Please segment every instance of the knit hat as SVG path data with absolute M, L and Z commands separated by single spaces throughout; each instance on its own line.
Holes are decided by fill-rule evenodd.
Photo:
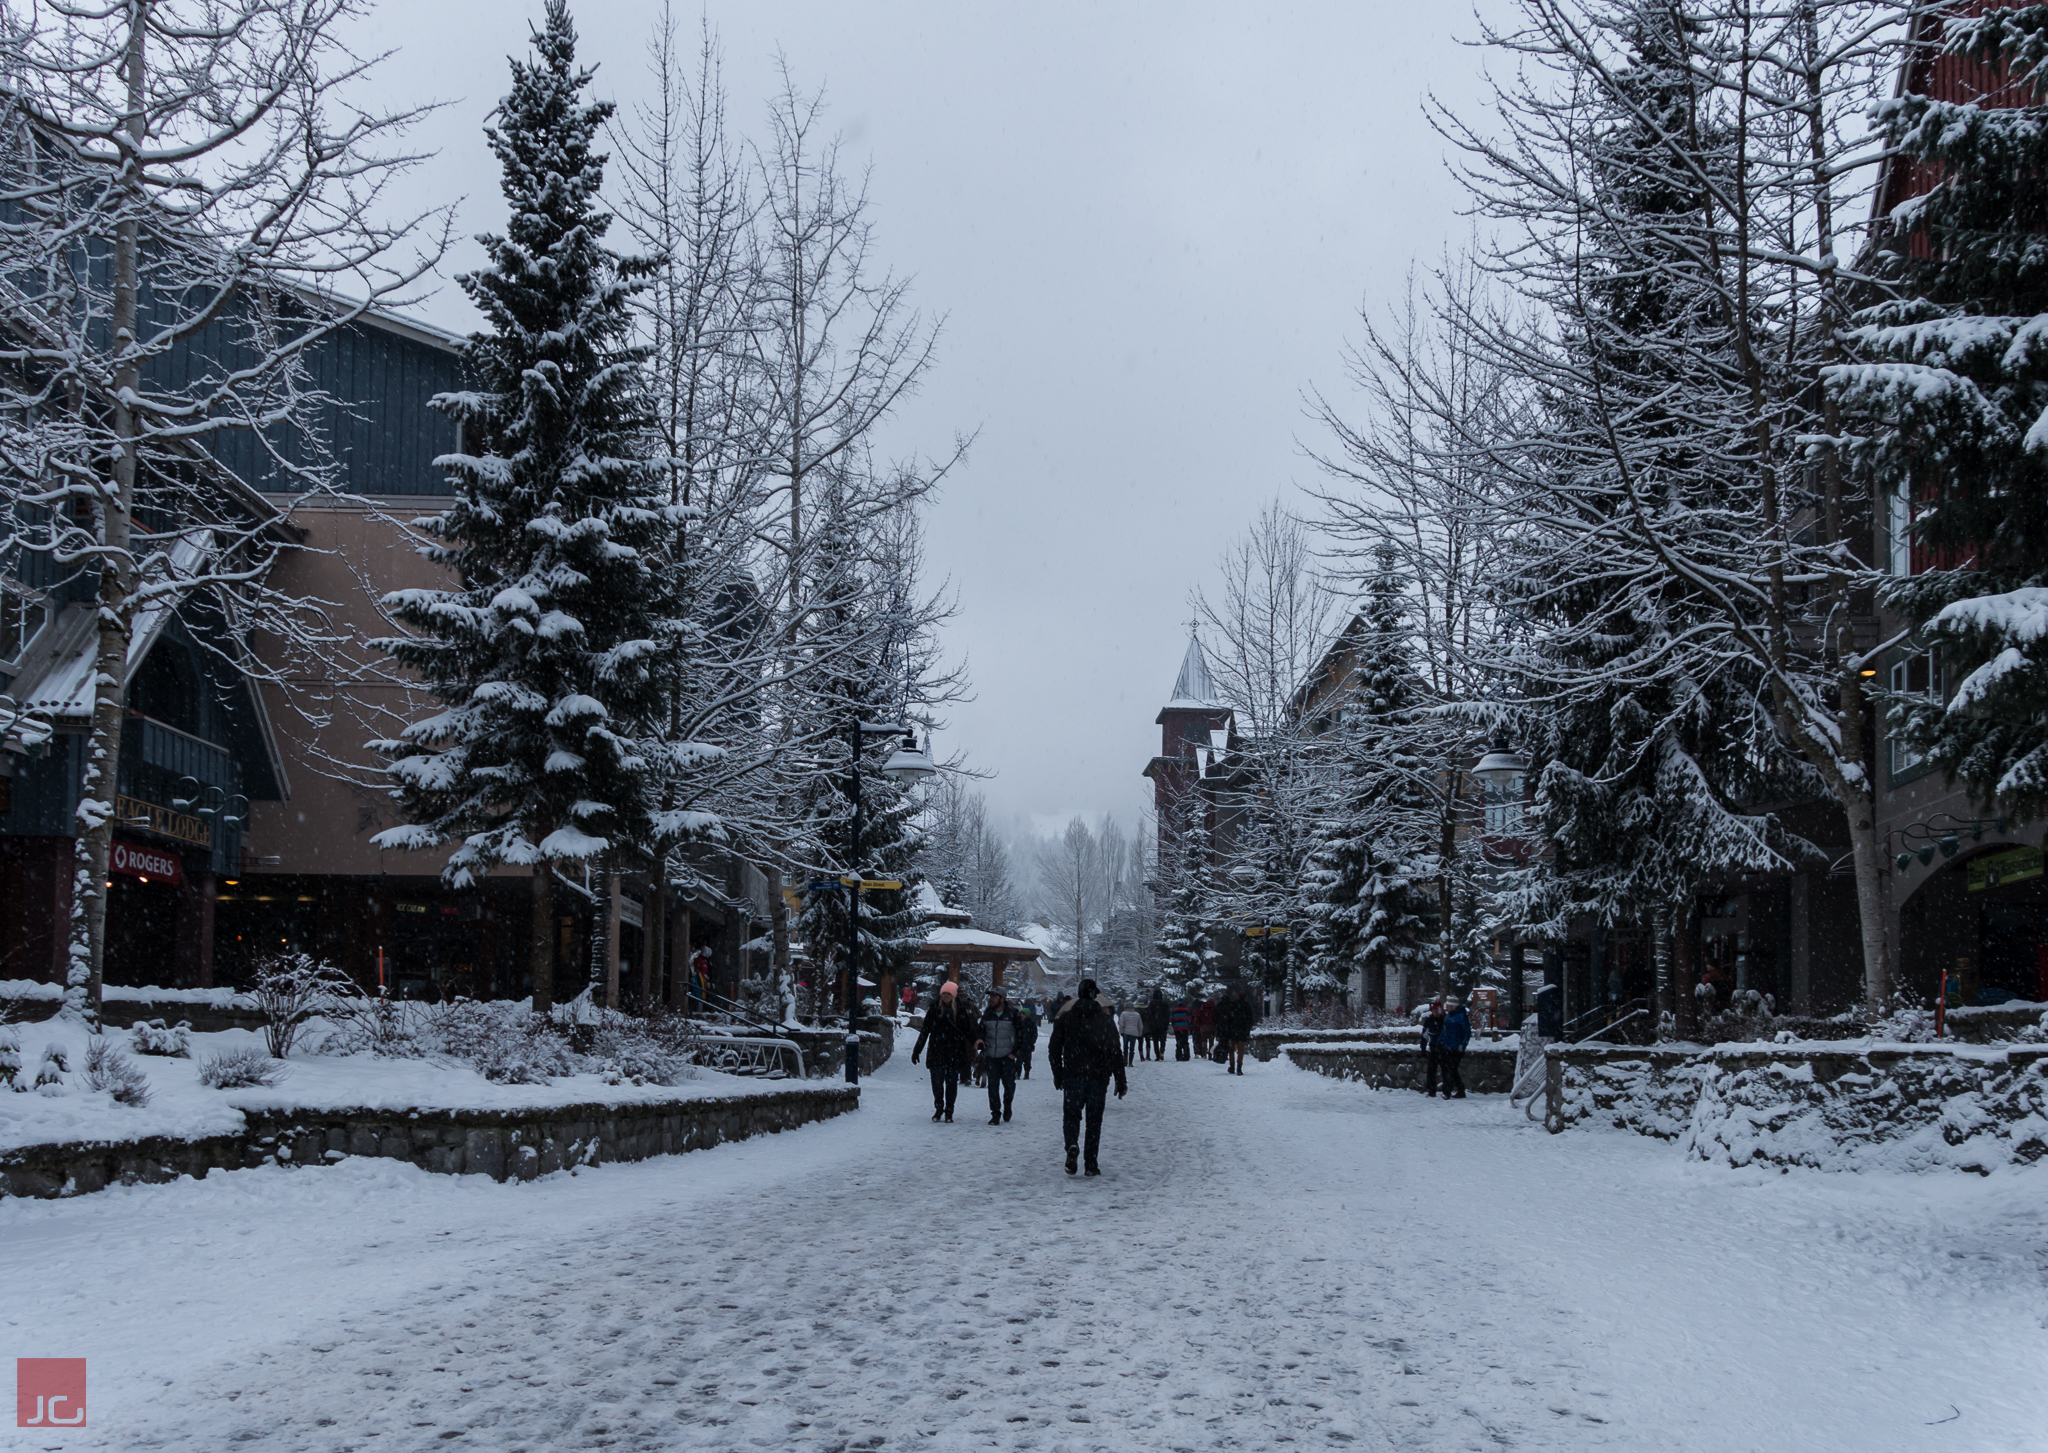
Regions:
M 1095 1000 L 1099 992 L 1096 982 L 1091 979 L 1086 979 L 1081 982 L 1078 992 L 1081 999 Z
M 950 980 L 942 984 L 939 991 L 942 997 L 947 996 L 956 995 L 958 991 L 958 985 Z

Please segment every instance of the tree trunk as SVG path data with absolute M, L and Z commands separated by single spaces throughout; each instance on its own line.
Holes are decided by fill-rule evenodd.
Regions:
M 1866 1012 L 1875 1018 L 1888 1010 L 1894 987 L 1891 947 L 1886 930 L 1881 840 L 1876 827 L 1874 805 L 1868 792 L 1844 792 L 1844 807 L 1850 833 L 1864 963 L 1864 992 Z
M 655 879 L 643 906 L 643 964 L 641 995 L 644 1008 L 650 1011 L 664 999 L 661 988 L 665 963 L 667 919 L 667 888 L 665 867 L 657 861 Z
M 788 905 L 784 893 L 784 879 L 780 869 L 770 873 L 772 954 L 777 992 L 782 1005 L 782 1023 L 794 1024 L 796 1002 L 790 951 Z
M 530 974 L 532 1010 L 537 1017 L 547 1018 L 552 1012 L 555 959 L 552 868 L 544 861 L 535 865 L 530 922 Z
M 604 1008 L 615 1010 L 620 1008 L 621 985 L 619 952 L 621 907 L 619 874 L 607 873 L 605 880 L 604 965 L 602 981 Z
M 126 401 L 140 392 L 142 377 L 135 341 L 139 317 L 139 212 L 142 202 L 140 150 L 145 137 L 145 27 L 140 13 L 131 12 L 124 65 L 128 110 L 124 128 L 131 145 L 118 184 L 129 204 L 116 230 L 110 325 L 115 340 L 127 339 L 114 367 L 114 424 L 117 441 L 112 460 L 112 491 L 93 504 L 96 532 L 104 550 L 100 565 L 93 707 L 76 818 L 76 861 L 64 1012 L 99 1029 L 102 994 L 108 866 L 114 826 L 134 590 L 129 567 L 130 525 L 137 483 L 140 423 Z
M 1689 1041 L 1696 1037 L 1700 1022 L 1698 998 L 1695 993 L 1696 967 L 1695 941 L 1696 909 L 1694 896 L 1688 892 L 1669 912 L 1671 946 L 1672 982 L 1678 1038 Z

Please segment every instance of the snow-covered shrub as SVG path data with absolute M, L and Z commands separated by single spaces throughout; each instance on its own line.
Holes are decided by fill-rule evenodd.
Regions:
M 108 1091 L 115 1102 L 137 1108 L 145 1107 L 151 1099 L 146 1076 L 126 1053 L 103 1037 L 95 1037 L 87 1045 L 83 1069 L 83 1082 L 88 1091 Z
M 182 1021 L 174 1027 L 167 1028 L 162 1019 L 137 1022 L 130 1029 L 131 1046 L 140 1054 L 168 1057 L 189 1057 L 191 1025 L 188 1021 Z
M 22 1066 L 18 1034 L 10 1029 L 0 1028 L 0 1085 L 12 1088 L 27 1088 L 17 1082 Z
M 564 1038 L 549 1019 L 534 1015 L 525 1005 L 460 1001 L 427 1014 L 424 1036 L 435 1052 L 465 1061 L 491 1081 L 516 1084 L 537 1084 L 574 1071 Z
M 430 1006 L 384 997 L 352 993 L 336 996 L 322 1010 L 339 1025 L 322 1047 L 326 1052 L 346 1054 L 369 1053 L 388 1058 L 416 1058 L 430 1052 Z
M 253 964 L 253 996 L 264 1019 L 265 1038 L 272 1058 L 282 1060 L 289 1054 L 305 1020 L 329 1007 L 339 997 L 361 997 L 352 979 L 332 965 L 299 951 L 291 951 L 262 955 Z
M 33 1084 L 32 1088 L 47 1097 L 60 1096 L 64 1090 L 64 1077 L 70 1069 L 66 1052 L 55 1044 L 47 1044 L 44 1049 Z M 16 1089 L 26 1088 L 17 1082 Z
M 287 1067 L 280 1061 L 254 1048 L 226 1050 L 219 1054 L 201 1057 L 197 1079 L 202 1085 L 217 1089 L 228 1089 L 275 1086 L 281 1082 L 287 1073 Z
M 662 1042 L 643 1023 L 609 1015 L 594 1026 L 591 1046 L 586 1056 L 593 1071 L 601 1075 L 608 1084 L 673 1085 L 693 1072 L 688 1059 Z

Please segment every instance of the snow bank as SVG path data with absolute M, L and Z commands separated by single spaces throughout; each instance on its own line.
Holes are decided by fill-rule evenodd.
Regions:
M 296 1052 L 287 1059 L 285 1077 L 277 1086 L 215 1091 L 198 1083 L 201 1060 L 228 1050 L 264 1048 L 261 1034 L 243 1029 L 191 1035 L 191 1058 L 132 1055 L 147 1079 L 149 1102 L 141 1107 L 116 1103 L 108 1093 L 88 1091 L 82 1080 L 88 1033 L 76 1022 L 55 1019 L 10 1027 L 22 1064 L 16 1084 L 32 1083 L 48 1049 L 59 1051 L 69 1065 L 56 1092 L 0 1089 L 0 1152 L 38 1143 L 111 1142 L 160 1137 L 195 1139 L 241 1131 L 248 1111 L 310 1109 L 411 1110 L 523 1110 L 587 1104 L 623 1105 L 727 1096 L 750 1091 L 764 1082 L 700 1068 L 692 1079 L 674 1085 L 611 1083 L 595 1072 L 562 1075 L 540 1084 L 495 1083 L 466 1063 L 445 1058 L 384 1058 L 368 1054 L 336 1056 Z M 126 1050 L 132 1040 L 129 1032 L 110 1030 L 104 1038 Z M 307 1039 L 318 1042 L 318 1023 Z
M 216 1008 L 254 1007 L 254 999 L 228 988 L 172 988 L 152 986 L 126 986 L 104 985 L 102 999 L 110 1001 L 205 1005 Z M 62 1001 L 64 985 L 24 979 L 0 979 L 0 1000 Z
M 1748 1045 L 1701 1052 L 1671 1049 L 1616 1051 L 1553 1047 L 1549 1055 L 1549 1128 L 1554 1132 L 1575 1126 L 1616 1128 L 1676 1142 L 1689 1158 L 1735 1166 L 1764 1165 L 1832 1170 L 1966 1170 L 1986 1175 L 2048 1157 L 2048 1048 L 1873 1043 L 1855 1046 Z

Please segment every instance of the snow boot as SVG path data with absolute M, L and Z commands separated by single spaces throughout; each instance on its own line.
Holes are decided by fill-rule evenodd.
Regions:
M 944 1116 L 944 1123 L 953 1123 L 953 1114 L 949 1111 Z
M 1096 1163 L 1090 1162 L 1085 1166 L 1085 1174 L 1088 1176 L 1099 1176 L 1103 1173 L 1100 1168 Z
M 943 1109 L 935 1108 L 932 1120 L 935 1124 L 943 1118 Z
M 997 1114 L 992 1114 L 989 1123 L 992 1126 L 999 1125 L 1002 1121 L 1002 1117 Z
M 1073 1175 L 1077 1172 L 1079 1153 L 1078 1148 L 1071 1146 L 1067 1148 L 1065 1160 L 1065 1170 L 1068 1175 Z
M 1012 1118 L 1012 1113 L 1010 1109 L 1006 1108 L 1002 1113 L 1001 1119 L 1003 1123 L 1009 1123 Z

